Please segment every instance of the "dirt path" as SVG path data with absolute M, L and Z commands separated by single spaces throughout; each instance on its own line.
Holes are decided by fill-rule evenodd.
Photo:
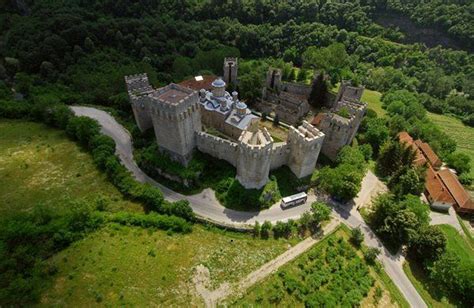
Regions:
M 337 218 L 333 218 L 330 223 L 323 227 L 322 231 L 314 237 L 309 237 L 302 241 L 279 256 L 260 267 L 260 268 L 249 274 L 241 280 L 234 284 L 225 283 L 221 284 L 218 288 L 212 291 L 208 290 L 207 287 L 209 284 L 209 274 L 207 269 L 201 265 L 196 268 L 196 273 L 193 279 L 196 287 L 196 291 L 202 296 L 207 307 L 215 307 L 222 300 L 233 294 L 242 294 L 250 287 L 278 270 L 282 266 L 291 261 L 310 249 L 314 245 L 320 241 L 324 236 L 332 232 L 341 223 Z

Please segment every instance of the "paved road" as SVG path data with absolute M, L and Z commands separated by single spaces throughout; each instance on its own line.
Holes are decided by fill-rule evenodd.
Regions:
M 170 201 L 185 199 L 189 201 L 193 210 L 197 215 L 220 224 L 230 225 L 236 227 L 244 227 L 257 221 L 261 223 L 267 220 L 273 222 L 299 218 L 302 213 L 309 210 L 311 203 L 317 199 L 314 195 L 309 195 L 307 204 L 284 210 L 277 204 L 266 210 L 259 212 L 242 212 L 224 208 L 217 200 L 212 190 L 207 189 L 197 195 L 187 196 L 175 192 L 158 183 L 149 177 L 138 167 L 133 159 L 133 153 L 130 135 L 112 116 L 105 112 L 91 107 L 71 107 L 76 115 L 89 117 L 95 119 L 100 123 L 103 133 L 113 138 L 117 146 L 116 150 L 123 164 L 131 171 L 138 181 L 155 185 L 161 189 L 166 199 Z M 405 260 L 401 254 L 393 255 L 384 248 L 381 242 L 365 223 L 357 210 L 363 204 L 370 202 L 370 198 L 379 192 L 387 189 L 370 170 L 363 181 L 361 191 L 352 203 L 342 205 L 329 200 L 333 207 L 334 214 L 351 228 L 360 226 L 365 236 L 366 245 L 379 248 L 382 253 L 378 256 L 387 273 L 400 290 L 412 307 L 427 307 L 403 271 L 402 265 Z
M 433 211 L 430 212 L 430 217 L 431 219 L 430 224 L 433 225 L 439 225 L 443 224 L 450 225 L 455 228 L 458 232 L 462 233 L 463 231 L 456 214 L 455 210 L 451 207 L 450 207 L 448 213 L 440 213 Z
M 89 117 L 95 119 L 100 123 L 102 132 L 107 135 L 113 138 L 116 143 L 116 152 L 127 169 L 131 171 L 138 181 L 145 183 L 149 183 L 160 188 L 168 201 L 175 201 L 185 199 L 189 201 L 194 212 L 199 216 L 218 223 L 240 227 L 245 227 L 253 224 L 257 221 L 261 223 L 265 221 L 273 222 L 299 218 L 305 212 L 309 210 L 311 204 L 315 199 L 314 195 L 309 197 L 307 204 L 283 210 L 278 203 L 266 210 L 258 212 L 245 212 L 228 209 L 222 206 L 216 198 L 214 192 L 210 189 L 205 189 L 199 194 L 188 196 L 175 192 L 158 183 L 148 176 L 138 167 L 133 158 L 133 150 L 130 136 L 127 130 L 122 126 L 108 113 L 98 109 L 89 107 L 71 107 L 76 115 Z

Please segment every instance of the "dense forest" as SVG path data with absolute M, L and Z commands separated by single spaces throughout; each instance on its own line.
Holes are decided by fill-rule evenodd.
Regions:
M 172 214 L 186 218 L 192 214 L 186 205 L 172 207 L 162 202 L 160 192 L 135 185 L 113 154 L 114 144 L 102 140 L 94 123 L 83 119 L 73 119 L 64 104 L 86 104 L 107 107 L 117 114 L 131 116 L 123 79 L 124 75 L 147 72 L 153 84 L 157 86 L 198 74 L 221 74 L 223 58 L 227 56 L 241 56 L 239 93 L 250 104 L 258 98 L 266 67 L 271 65 L 283 68 L 286 79 L 295 79 L 291 76 L 298 68 L 298 77 L 313 75 L 314 71 L 325 73 L 331 89 L 344 79 L 384 93 L 381 100 L 387 116 L 380 117 L 370 109 L 360 128 L 355 149 L 342 151 L 336 166 L 323 168 L 317 181 L 325 190 L 348 199 L 356 195 L 368 160 L 379 160 L 378 165 L 383 166 L 383 158 L 402 151 L 391 142 L 398 132 L 406 130 L 415 138 L 420 138 L 429 143 L 442 158 L 456 157 L 456 142 L 427 118 L 427 111 L 454 116 L 474 127 L 474 60 L 472 48 L 474 26 L 472 1 L 438 0 L 419 1 L 397 0 L 337 0 L 333 1 L 319 0 L 165 0 L 161 1 L 101 0 L 0 0 L 0 117 L 27 117 L 66 129 L 71 137 L 93 152 L 94 159 L 123 193 L 141 201 L 163 215 Z M 45 223 L 41 233 L 27 234 L 22 242 L 16 239 L 19 224 L 33 219 L 27 215 L 4 226 L 2 241 L 15 247 L 49 239 L 52 245 L 38 256 L 45 258 L 113 217 L 99 217 L 88 209 L 82 226 L 75 226 L 75 213 L 59 221 L 72 236 L 57 243 L 50 239 L 57 230 Z M 383 27 L 374 22 L 376 16 L 387 12 L 407 17 L 421 25 L 434 27 L 452 37 L 462 48 L 455 50 L 438 46 L 431 49 L 422 44 L 401 44 L 405 34 L 396 28 Z M 4 281 L 9 287 L 0 297 L 7 304 L 27 303 L 38 299 L 23 278 L 31 274 L 34 262 L 21 259 L 25 253 L 7 254 L 26 264 L 23 268 L 6 261 L 0 265 L 10 273 Z M 404 210 L 419 206 L 403 198 L 409 194 L 418 194 L 423 185 L 422 171 L 402 167 L 396 174 L 386 174 L 393 197 L 379 207 L 392 208 L 396 202 Z M 154 223 L 165 225 L 175 223 L 185 229 L 187 223 L 181 220 L 169 222 L 160 215 Z M 419 238 L 398 240 L 397 244 L 417 245 Z M 472 183 L 467 170 L 459 176 L 465 184 Z M 23 299 L 14 298 L 20 289 L 25 294 Z M 7 255 L 6 248 L 0 244 L 0 253 Z
M 60 1 L 36 1 L 32 3 L 12 0 L 1 17 L 0 76 L 8 86 L 0 87 L 3 98 L 10 97 L 8 88 L 15 82 L 16 91 L 27 96 L 34 86 L 42 85 L 48 88 L 39 91 L 52 93 L 69 102 L 111 105 L 124 104 L 122 76 L 126 74 L 143 71 L 150 73 L 154 82 L 164 83 L 203 71 L 212 71 L 219 75 L 223 56 L 239 55 L 245 58 L 282 58 L 287 62 L 318 69 L 331 60 L 313 61 L 314 57 L 302 57 L 309 47 L 323 48 L 337 42 L 344 45 L 343 53 L 335 56 L 341 59 L 332 73 L 333 81 L 343 78 L 357 80 L 369 88 L 381 91 L 404 89 L 422 94 L 422 101 L 426 108 L 437 113 L 453 113 L 471 125 L 474 121 L 473 113 L 474 77 L 472 53 L 439 48 L 428 49 L 420 45 L 401 45 L 391 41 L 404 34 L 382 28 L 371 21 L 370 12 L 374 12 L 379 5 L 356 1 L 347 2 L 303 1 L 239 1 L 161 1 L 157 4 L 153 1 L 68 1 L 67 7 Z

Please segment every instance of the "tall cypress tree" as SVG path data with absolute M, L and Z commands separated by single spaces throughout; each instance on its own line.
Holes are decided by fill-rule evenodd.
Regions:
M 308 99 L 309 104 L 317 108 L 320 108 L 324 106 L 326 102 L 326 98 L 328 89 L 326 81 L 324 79 L 324 73 L 322 72 L 313 80 L 312 85 L 312 87 L 311 92 Z

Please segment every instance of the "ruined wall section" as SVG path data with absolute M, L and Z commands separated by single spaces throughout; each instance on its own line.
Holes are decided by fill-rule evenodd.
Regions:
M 323 144 L 322 153 L 332 160 L 335 160 L 340 149 L 346 145 L 350 144 L 352 141 L 351 137 L 352 135 L 352 126 L 353 124 L 351 119 L 347 119 L 336 114 L 330 113 L 326 113 L 320 123 L 319 128 L 326 136 Z
M 282 85 L 281 90 L 285 92 L 287 92 L 291 94 L 304 97 L 307 99 L 309 96 L 311 92 L 311 86 L 299 83 L 285 82 L 283 82 Z
M 137 74 L 135 75 L 125 76 L 125 80 L 126 86 L 132 109 L 137 125 L 142 132 L 150 129 L 153 125 L 149 107 L 150 103 L 150 99 L 149 94 L 151 94 L 154 90 L 149 82 L 148 78 L 146 74 Z

